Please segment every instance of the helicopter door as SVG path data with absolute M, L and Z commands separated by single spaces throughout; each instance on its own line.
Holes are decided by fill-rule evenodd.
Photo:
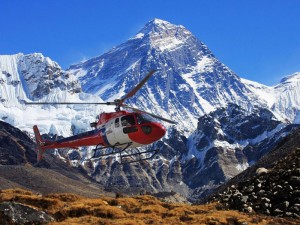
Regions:
M 119 118 L 118 117 L 115 121 L 115 134 L 116 142 L 122 144 L 126 144 L 132 142 L 128 135 L 130 133 L 139 131 L 136 125 L 135 119 L 133 115 L 126 115 Z
M 123 143 L 127 143 L 131 140 L 128 139 L 128 135 L 124 134 L 123 129 L 124 125 L 123 127 L 123 122 L 122 118 L 116 118 L 114 124 L 114 131 L 116 132 L 114 132 L 116 143 L 123 144 Z
M 120 119 L 118 118 L 115 119 L 110 121 L 107 127 L 107 136 L 108 140 L 111 145 L 120 144 L 121 142 L 119 141 L 123 139 L 122 136 L 123 136 L 122 127 L 120 123 Z
M 106 136 L 108 141 L 110 145 L 115 145 L 116 142 L 114 132 L 114 120 L 112 120 L 108 122 L 105 126 L 106 132 Z

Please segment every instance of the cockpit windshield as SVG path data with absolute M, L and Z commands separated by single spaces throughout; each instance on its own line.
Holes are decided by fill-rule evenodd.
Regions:
M 154 118 L 147 114 L 136 114 L 137 119 L 138 123 L 139 124 L 143 124 L 153 122 L 157 122 Z
M 135 120 L 133 115 L 126 115 L 127 116 L 123 116 L 121 119 L 121 123 L 123 127 L 126 126 L 135 125 Z

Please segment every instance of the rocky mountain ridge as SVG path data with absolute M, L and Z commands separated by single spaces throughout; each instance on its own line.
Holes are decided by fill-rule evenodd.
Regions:
M 250 113 L 236 105 L 232 104 L 225 108 L 221 108 L 204 116 L 199 118 L 198 127 L 196 131 L 192 134 L 188 140 L 189 151 L 182 157 L 182 163 L 188 165 L 188 169 L 186 170 L 185 183 L 191 184 L 193 191 L 192 197 L 196 198 L 203 197 L 215 187 L 222 183 L 227 181 L 241 172 L 254 163 L 273 148 L 290 132 L 297 127 L 293 125 L 288 126 L 275 119 L 274 115 L 269 110 L 257 108 Z

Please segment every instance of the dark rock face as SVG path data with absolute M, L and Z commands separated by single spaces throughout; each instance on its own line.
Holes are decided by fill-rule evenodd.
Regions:
M 36 153 L 34 152 L 35 144 L 29 137 L 18 129 L 12 126 L 7 123 L 0 121 L 0 165 L 23 165 L 27 163 L 33 164 L 36 163 Z
M 275 129 L 280 131 L 286 126 L 274 118 L 273 114 L 267 109 L 258 108 L 250 113 L 247 112 L 239 106 L 232 104 L 228 104 L 227 108 L 221 108 L 198 119 L 198 130 L 201 137 L 197 144 L 198 149 L 207 147 L 207 145 L 215 140 L 223 141 L 232 144 L 236 143 L 244 146 L 243 152 L 247 158 L 248 163 L 252 160 L 256 161 L 267 151 L 272 148 L 275 143 L 270 147 L 270 141 L 266 146 L 262 143 L 265 141 L 263 136 L 260 140 L 254 140 L 261 136 L 266 132 L 266 138 L 270 132 L 277 133 Z M 237 154 L 235 158 L 239 158 Z M 244 145 L 243 142 L 247 142 Z M 281 127 L 277 126 L 281 125 Z
M 249 212 L 255 211 L 256 212 L 274 216 L 300 218 L 300 147 L 299 149 L 300 143 L 299 139 L 300 135 L 300 129 L 298 129 L 285 139 L 278 148 L 263 157 L 258 163 L 230 181 L 228 185 L 220 188 L 217 193 L 208 198 L 211 202 L 216 200 L 222 203 L 224 207 Z M 264 163 L 267 168 L 258 167 Z
M 211 113 L 199 118 L 198 123 L 198 128 L 189 139 L 189 155 L 196 155 L 191 168 L 191 163 L 187 161 L 188 176 L 184 176 L 184 180 L 190 187 L 194 189 L 193 197 L 198 198 L 206 195 L 219 185 L 240 173 L 250 165 L 254 163 L 278 144 L 295 126 L 287 126 L 279 121 L 275 120 L 273 115 L 268 109 L 254 108 L 252 112 L 247 112 L 239 106 L 232 104 L 228 104 L 227 108 L 221 108 Z
M 153 148 L 156 148 L 160 150 L 159 154 L 163 156 L 166 159 L 170 160 L 176 156 L 189 153 L 188 152 L 188 144 L 187 146 L 188 139 L 183 135 L 175 128 L 171 128 L 168 132 L 168 138 L 163 139 L 163 141 L 159 141 L 155 144 Z
M 2 225 L 27 224 L 45 224 L 50 222 L 54 222 L 54 218 L 42 211 L 39 211 L 33 208 L 19 203 L 13 202 L 2 202 L 0 205 L 0 222 Z
M 135 194 L 143 192 L 148 192 L 153 193 L 161 191 L 175 191 L 183 194 L 186 196 L 187 189 L 188 189 L 186 185 L 182 183 L 182 174 L 181 167 L 179 161 L 175 161 L 171 164 L 168 162 L 164 163 L 162 162 L 150 163 L 146 161 L 143 161 L 139 163 L 131 163 L 119 164 L 118 162 L 114 162 L 110 165 L 109 159 L 102 159 L 91 175 L 95 180 L 104 186 L 107 190 L 116 192 L 131 193 Z

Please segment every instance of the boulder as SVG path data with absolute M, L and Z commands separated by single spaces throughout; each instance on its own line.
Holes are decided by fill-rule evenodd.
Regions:
M 0 224 L 2 225 L 27 224 L 43 224 L 47 223 L 55 221 L 54 220 L 54 218 L 44 212 L 22 204 L 14 202 L 2 202 L 0 205 Z

